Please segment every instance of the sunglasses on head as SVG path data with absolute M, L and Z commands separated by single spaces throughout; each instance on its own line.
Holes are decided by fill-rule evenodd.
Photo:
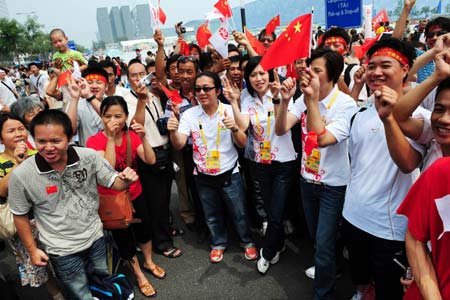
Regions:
M 216 87 L 210 87 L 204 86 L 206 87 L 194 87 L 194 91 L 198 93 L 202 91 L 202 90 L 206 93 L 212 90 L 216 89 Z
M 426 38 L 433 38 L 436 34 L 439 37 L 440 36 L 448 33 L 448 31 L 444 30 L 440 30 L 442 31 L 429 32 L 427 33 Z
M 194 56 L 180 56 L 178 59 L 179 62 L 191 61 L 192 62 L 198 62 L 197 58 Z

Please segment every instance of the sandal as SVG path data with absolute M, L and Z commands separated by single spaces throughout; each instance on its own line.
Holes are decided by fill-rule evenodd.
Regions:
M 138 280 L 137 282 L 139 289 L 142 295 L 149 298 L 153 298 L 155 297 L 157 293 L 154 287 L 146 280 L 144 281 L 146 282 L 141 283 L 140 284 Z
M 171 228 L 171 229 L 170 233 L 172 237 L 182 236 L 184 234 L 184 230 L 180 228 L 176 228 L 175 227 Z
M 164 279 L 166 275 L 165 270 L 159 266 L 155 264 L 154 265 L 153 267 L 147 267 L 144 263 L 143 268 L 144 270 L 150 273 L 155 277 L 159 279 Z
M 173 247 L 174 248 L 170 248 L 162 252 L 162 256 L 163 255 L 168 258 L 176 258 L 180 257 L 183 253 L 180 249 Z

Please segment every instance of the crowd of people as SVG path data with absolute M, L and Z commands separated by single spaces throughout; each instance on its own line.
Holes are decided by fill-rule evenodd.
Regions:
M 355 290 L 352 300 L 371 299 L 450 299 L 449 170 L 450 136 L 450 18 L 438 17 L 420 25 L 416 33 L 404 37 L 408 16 L 415 1 L 405 0 L 403 10 L 394 28 L 383 26 L 383 31 L 392 31 L 374 43 L 362 58 L 355 56 L 352 45 L 365 45 L 363 34 L 335 27 L 319 33 L 309 57 L 302 57 L 279 69 L 265 70 L 252 44 L 242 32 L 233 32 L 234 44 L 229 43 L 227 59 L 210 47 L 204 51 L 194 43 L 184 46 L 183 33 L 178 30 L 180 46 L 166 54 L 163 33 L 157 29 L 153 35 L 159 49 L 144 61 L 140 55 L 125 64 L 118 58 L 85 58 L 78 52 L 67 48 L 68 39 L 62 29 L 53 29 L 49 36 L 56 51 L 49 67 L 31 62 L 26 69 L 0 69 L 0 139 L 3 149 L 0 155 L 0 201 L 8 202 L 18 232 L 7 242 L 14 252 L 23 285 L 45 286 L 53 299 L 92 299 L 88 278 L 93 272 L 108 274 L 105 234 L 111 235 L 121 257 L 131 269 L 140 292 L 147 297 L 154 297 L 157 292 L 143 271 L 163 280 L 167 272 L 151 259 L 154 251 L 168 258 L 180 258 L 184 252 L 174 244 L 173 237 L 184 232 L 172 223 L 173 217 L 169 208 L 172 182 L 176 182 L 179 199 L 179 214 L 186 227 L 203 239 L 209 234 L 210 263 L 220 263 L 229 244 L 227 223 L 235 227 L 245 259 L 256 262 L 256 271 L 265 275 L 279 260 L 285 248 L 285 232 L 289 219 L 288 206 L 301 207 L 315 248 L 313 264 L 305 273 L 314 280 L 314 300 L 334 299 L 336 279 L 341 273 L 345 247 Z M 100 195 L 115 195 L 128 189 L 138 223 L 104 232 L 98 212 Z M 262 30 L 258 38 L 267 50 L 276 40 L 276 35 Z M 256 249 L 251 227 L 257 227 L 262 237 L 262 248 Z M 399 264 L 412 271 L 413 277 L 406 276 Z M 142 251 L 142 264 L 136 253 Z

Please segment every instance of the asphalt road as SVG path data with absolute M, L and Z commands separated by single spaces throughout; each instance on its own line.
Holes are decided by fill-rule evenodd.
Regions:
M 240 247 L 237 239 L 231 228 L 230 244 L 221 263 L 215 264 L 209 262 L 209 249 L 208 242 L 198 243 L 196 233 L 185 230 L 185 234 L 179 237 L 175 237 L 175 245 L 183 250 L 184 254 L 180 257 L 175 259 L 169 259 L 155 253 L 154 257 L 155 261 L 166 270 L 167 275 L 165 279 L 159 280 L 149 275 L 147 276 L 158 292 L 156 299 L 165 300 L 173 299 L 226 300 L 240 299 L 263 300 L 294 299 L 312 299 L 313 281 L 304 275 L 304 271 L 313 263 L 313 247 L 311 242 L 306 236 L 305 231 L 300 228 L 299 233 L 289 237 L 286 242 L 286 250 L 281 256 L 279 261 L 276 265 L 272 265 L 266 275 L 259 274 L 256 269 L 256 261 L 250 262 L 245 260 L 243 251 Z M 20 287 L 16 267 L 13 256 L 6 251 L 0 252 L 0 276 L 7 277 L 11 285 L 17 292 L 21 300 L 45 300 L 49 299 L 44 288 Z M 344 276 L 337 280 L 335 300 L 346 300 L 352 297 L 353 291 L 348 272 L 348 266 L 344 265 Z M 174 188 L 172 198 L 173 212 L 176 212 L 178 198 Z M 141 295 L 135 286 L 136 299 L 148 299 Z M 261 245 L 261 240 L 255 232 L 255 239 L 257 246 Z M 4 292 L 0 290 L 0 299 L 5 299 Z M 128 274 L 128 270 L 124 267 L 121 271 Z

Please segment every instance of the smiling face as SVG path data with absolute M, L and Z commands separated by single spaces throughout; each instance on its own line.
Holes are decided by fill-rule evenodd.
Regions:
M 69 140 L 65 133 L 62 125 L 46 124 L 42 125 L 36 125 L 34 129 L 34 136 L 36 147 L 39 153 L 51 167 L 55 169 L 59 169 L 64 168 L 67 163 L 67 151 L 69 144 Z
M 190 61 L 185 61 L 187 62 L 179 62 L 178 67 L 178 72 L 181 86 L 183 89 L 190 90 L 192 89 L 194 85 L 194 81 L 197 74 L 197 71 L 194 63 Z
M 366 80 L 367 84 L 372 91 L 379 90 L 382 86 L 386 86 L 397 91 L 401 90 L 403 83 L 403 79 L 407 74 L 409 70 L 409 65 L 403 65 L 398 61 L 388 56 L 372 56 L 369 60 L 366 76 Z
M 218 97 L 220 93 L 220 90 L 216 88 L 214 82 L 213 78 L 206 76 L 198 77 L 195 83 L 195 95 L 198 102 L 203 108 L 218 105 Z
M 27 141 L 28 135 L 25 125 L 21 122 L 13 119 L 9 119 L 4 122 L 0 135 L 0 138 L 5 147 L 5 149 L 13 151 L 18 143 L 25 141 Z
M 249 77 L 251 85 L 256 92 L 261 98 L 266 93 L 269 87 L 269 73 L 263 69 L 261 65 L 259 63 L 253 70 L 251 73 Z
M 87 82 L 89 86 L 90 91 L 96 98 L 100 100 L 104 98 L 103 97 L 106 91 L 108 86 L 107 83 L 106 83 L 99 79 L 90 79 L 92 80 L 87 80 Z M 109 79 L 105 78 L 105 82 L 106 81 Z
M 443 146 L 450 149 L 450 89 L 443 89 L 436 98 L 435 105 L 430 118 L 432 128 L 436 141 Z

